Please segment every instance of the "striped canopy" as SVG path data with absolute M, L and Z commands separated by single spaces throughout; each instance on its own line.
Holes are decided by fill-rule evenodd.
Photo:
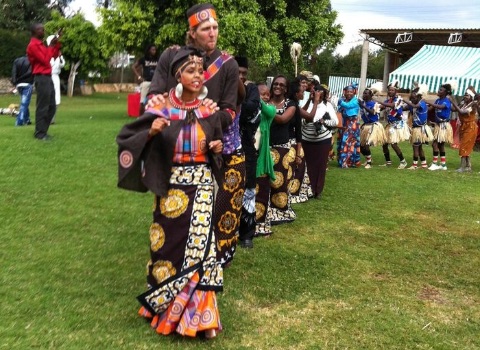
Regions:
M 454 95 L 463 95 L 469 86 L 474 86 L 476 91 L 480 91 L 480 48 L 465 47 L 457 46 L 446 46 L 424 45 L 414 56 L 390 74 L 389 79 L 390 83 L 396 80 L 399 81 L 398 87 L 406 89 L 411 89 L 414 82 L 428 85 L 429 91 L 433 93 L 437 92 L 440 86 L 445 83 L 452 83 L 452 89 L 456 84 L 457 88 L 452 90 Z
M 344 88 L 352 83 L 360 84 L 360 77 L 346 77 L 334 76 L 330 76 L 328 82 L 329 90 L 332 95 L 342 96 Z M 376 79 L 372 79 L 366 78 L 366 87 L 369 87 L 378 81 Z M 362 91 L 357 93 L 361 95 Z

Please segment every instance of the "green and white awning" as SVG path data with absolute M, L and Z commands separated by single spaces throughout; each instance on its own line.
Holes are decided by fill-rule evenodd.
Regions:
M 360 84 L 360 77 L 348 77 L 334 76 L 330 76 L 328 82 L 329 90 L 332 95 L 336 95 L 341 97 L 343 93 L 343 89 L 347 86 L 353 83 Z M 366 87 L 369 87 L 378 81 L 375 79 L 366 78 Z M 359 96 L 361 96 L 363 92 L 358 92 Z
M 457 88 L 452 92 L 456 95 L 463 95 L 469 86 L 473 86 L 478 93 L 480 90 L 480 48 L 453 46 L 446 46 L 424 45 L 414 56 L 389 75 L 389 83 L 398 80 L 400 88 L 411 89 L 414 82 L 428 85 L 429 91 L 433 93 L 437 92 L 440 86 L 445 83 L 455 82 L 452 86 L 457 85 Z

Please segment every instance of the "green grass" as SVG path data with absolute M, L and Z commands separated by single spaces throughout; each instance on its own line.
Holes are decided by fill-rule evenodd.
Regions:
M 475 172 L 460 175 L 454 172 L 403 171 L 394 168 L 338 169 L 331 163 L 323 198 L 295 206 L 299 218 L 294 223 L 275 227 L 272 238 L 255 240 L 255 249 L 238 251 L 231 269 L 225 270 L 225 291 L 218 297 L 224 331 L 213 341 L 159 336 L 136 313 L 139 306 L 134 298 L 145 289 L 144 269 L 148 256 L 148 230 L 151 218 L 152 195 L 124 191 L 116 188 L 116 135 L 123 124 L 131 120 L 126 115 L 126 94 L 98 95 L 62 99 L 56 124 L 50 127 L 51 143 L 33 139 L 33 125 L 16 128 L 12 117 L 0 116 L 0 224 L 1 298 L 0 349 L 11 349 L 291 349 L 480 349 L 480 254 L 480 153 L 471 155 Z M 448 149 L 447 158 L 449 169 L 455 169 L 459 162 L 456 150 Z M 19 102 L 16 96 L 0 96 L 0 107 Z M 383 162 L 381 148 L 374 148 L 374 166 Z M 410 163 L 412 148 L 405 142 L 401 147 Z M 427 155 L 431 160 L 431 149 L 427 148 Z

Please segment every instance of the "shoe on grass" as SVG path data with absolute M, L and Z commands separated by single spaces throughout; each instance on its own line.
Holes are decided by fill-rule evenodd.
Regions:
M 442 167 L 436 164 L 437 163 L 432 163 L 428 168 L 428 170 L 432 170 L 433 171 L 438 170 Z
M 407 162 L 404 160 L 400 162 L 400 164 L 397 169 L 405 169 L 407 166 Z

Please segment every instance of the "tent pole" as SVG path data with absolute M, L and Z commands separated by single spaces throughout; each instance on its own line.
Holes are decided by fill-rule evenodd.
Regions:
M 384 66 L 383 79 L 383 85 L 382 90 L 383 92 L 387 91 L 387 86 L 388 86 L 390 70 L 391 54 L 388 50 L 384 50 L 385 54 Z
M 367 71 L 368 64 L 369 44 L 368 36 L 366 33 L 363 43 L 362 54 L 361 65 L 361 69 L 360 82 L 358 94 L 360 96 L 362 96 L 363 92 L 366 87 L 366 83 Z

